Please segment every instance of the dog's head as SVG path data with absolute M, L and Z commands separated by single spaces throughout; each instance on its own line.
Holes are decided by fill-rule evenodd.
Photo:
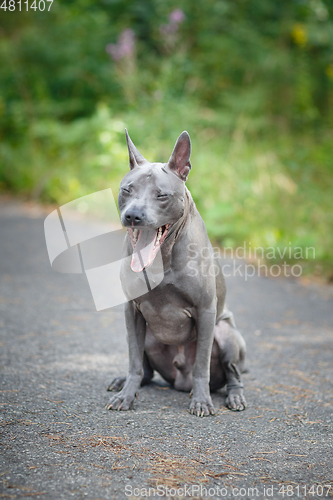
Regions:
M 132 270 L 138 272 L 152 263 L 159 249 L 172 227 L 184 214 L 185 204 L 185 182 L 191 168 L 190 160 L 191 146 L 189 134 L 185 131 L 178 137 L 173 151 L 167 163 L 151 163 L 144 158 L 134 145 L 126 130 L 127 146 L 128 144 L 130 170 L 121 182 L 118 200 L 122 224 L 126 227 L 134 250 L 132 264 Z

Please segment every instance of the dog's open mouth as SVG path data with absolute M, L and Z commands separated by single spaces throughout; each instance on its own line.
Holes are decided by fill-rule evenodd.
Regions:
M 128 234 L 129 234 L 133 249 L 131 268 L 134 272 L 139 272 L 151 265 L 161 245 L 167 236 L 170 224 L 167 224 L 160 227 L 156 230 L 152 229 L 145 229 L 127 228 Z

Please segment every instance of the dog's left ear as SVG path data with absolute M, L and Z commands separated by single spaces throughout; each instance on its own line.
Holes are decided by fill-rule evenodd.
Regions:
M 169 168 L 184 181 L 186 181 L 191 167 L 190 159 L 191 149 L 191 144 L 190 137 L 187 131 L 183 131 L 178 138 L 168 163 Z

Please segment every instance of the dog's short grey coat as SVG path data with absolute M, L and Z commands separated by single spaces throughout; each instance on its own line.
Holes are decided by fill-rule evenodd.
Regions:
M 120 390 L 107 405 L 107 409 L 126 410 L 131 408 L 141 385 L 149 383 L 155 370 L 178 390 L 192 391 L 190 413 L 201 416 L 215 413 L 209 392 L 227 385 L 227 406 L 233 410 L 244 410 L 246 405 L 241 378 L 245 355 L 245 342 L 235 326 L 232 314 L 224 307 L 226 290 L 220 262 L 216 259 L 203 221 L 185 184 L 191 168 L 190 159 L 191 146 L 189 134 L 185 131 L 179 136 L 168 163 L 149 163 L 137 150 L 126 132 L 130 163 L 130 170 L 121 182 L 119 197 L 119 206 L 122 224 L 131 231 L 140 227 L 139 237 L 148 230 L 157 238 L 158 228 L 163 228 L 163 241 L 160 247 L 164 268 L 164 280 L 153 290 L 125 304 L 125 314 L 129 351 L 129 373 L 127 378 L 121 377 L 112 381 L 108 390 Z M 125 294 L 135 285 L 140 265 L 133 254 L 132 267 L 126 258 L 121 270 L 121 278 Z M 133 245 L 127 233 L 124 248 L 124 256 L 132 256 Z M 204 250 L 193 252 L 193 248 Z M 146 264 L 141 262 L 143 269 Z

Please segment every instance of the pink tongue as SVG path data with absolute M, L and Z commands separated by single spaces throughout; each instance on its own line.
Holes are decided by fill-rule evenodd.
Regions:
M 152 255 L 157 235 L 156 230 L 141 230 L 139 238 L 134 251 L 132 257 L 131 267 L 134 272 L 140 272 L 144 268 L 148 266 L 150 258 Z

